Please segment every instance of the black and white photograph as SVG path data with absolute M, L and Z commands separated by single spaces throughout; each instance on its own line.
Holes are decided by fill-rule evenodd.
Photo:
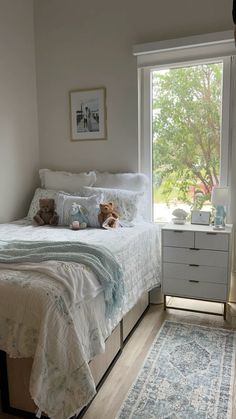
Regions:
M 106 139 L 106 89 L 104 88 L 96 88 L 92 89 L 70 91 L 71 126 L 71 139 L 75 141 L 84 140 Z

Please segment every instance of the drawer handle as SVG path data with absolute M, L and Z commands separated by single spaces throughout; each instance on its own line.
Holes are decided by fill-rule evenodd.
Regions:
M 174 233 L 183 233 L 183 231 L 181 230 L 173 230 Z
M 197 280 L 189 280 L 189 282 L 194 283 L 199 283 L 199 281 Z
M 189 266 L 194 267 L 199 267 L 199 265 L 197 264 L 189 264 Z
M 219 233 L 212 232 L 208 232 L 205 234 L 210 235 L 217 235 Z
M 189 248 L 189 250 L 199 251 L 201 249 L 197 248 Z

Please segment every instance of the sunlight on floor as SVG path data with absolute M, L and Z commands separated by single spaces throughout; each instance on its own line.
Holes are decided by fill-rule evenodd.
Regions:
M 170 308 L 172 307 L 195 310 L 212 313 L 218 314 L 222 315 L 223 313 L 224 308 L 222 303 L 211 302 L 198 300 L 193 300 L 175 297 L 167 297 L 167 304 Z

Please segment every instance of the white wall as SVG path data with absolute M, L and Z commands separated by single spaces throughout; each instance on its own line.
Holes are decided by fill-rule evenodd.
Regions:
M 132 46 L 135 44 L 227 30 L 232 29 L 232 0 L 121 0 L 117 1 L 111 0 L 35 0 L 36 57 L 37 61 L 40 156 L 40 166 L 54 168 L 79 171 L 85 169 L 114 170 L 112 171 L 138 170 L 138 129 L 137 106 L 137 82 L 136 59 L 132 55 Z M 108 141 L 70 142 L 70 128 L 68 90 L 93 87 L 105 86 L 107 90 Z M 232 156 L 232 178 L 236 179 L 236 146 L 234 141 Z M 236 193 L 232 194 L 232 208 L 236 210 Z M 233 191 L 236 191 L 236 180 L 233 183 Z M 236 215 L 232 214 L 232 218 L 236 225 Z
M 0 222 L 5 222 L 26 215 L 27 204 L 31 196 L 37 178 L 36 171 L 38 164 L 38 138 L 36 98 L 36 83 L 34 41 L 33 0 L 0 0 L 0 200 Z
M 40 148 L 40 166 L 77 170 L 86 169 L 136 170 L 138 165 L 137 114 L 137 89 L 136 60 L 132 55 L 132 48 L 134 44 L 231 29 L 232 25 L 231 11 L 232 7 L 232 0 L 142 0 L 92 0 L 88 1 L 68 0 L 35 0 L 36 46 L 38 81 L 39 128 Z M 91 87 L 105 86 L 107 90 L 108 124 L 108 141 L 70 142 L 68 90 Z

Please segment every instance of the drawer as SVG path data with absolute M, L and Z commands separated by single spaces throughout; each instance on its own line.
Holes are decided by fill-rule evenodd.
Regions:
M 186 248 L 193 247 L 194 247 L 194 232 L 185 231 L 176 229 L 177 230 L 172 229 L 174 230 L 163 230 L 163 237 L 162 235 L 163 241 L 163 246 L 188 247 Z
M 199 265 L 193 266 L 183 264 L 171 263 L 163 263 L 163 278 L 170 278 L 186 280 L 194 280 L 202 282 L 207 282 L 223 284 L 227 284 L 227 268 L 224 267 L 206 266 Z
M 214 284 L 206 282 L 190 282 L 185 280 L 179 279 L 165 278 L 163 285 L 163 293 L 166 295 L 178 296 L 183 297 L 193 298 L 197 298 L 205 300 L 226 301 L 227 299 L 227 286 L 223 284 Z
M 148 293 L 144 293 L 133 308 L 123 317 L 123 341 L 126 341 L 125 340 L 141 316 L 147 307 L 149 303 L 149 297 Z
M 191 249 L 172 247 L 163 247 L 163 261 L 165 262 L 180 263 L 188 265 L 189 264 L 195 264 L 207 266 L 223 267 L 227 268 L 228 264 L 228 252 L 221 251 L 207 250 L 201 250 Z
M 120 324 L 118 324 L 111 334 L 107 339 L 105 343 L 105 352 L 101 353 L 97 355 L 90 361 L 89 366 L 96 385 L 100 382 L 101 379 L 104 375 L 107 370 L 107 369 L 113 360 L 120 349 L 121 341 L 120 328 Z
M 196 232 L 195 235 L 195 247 L 197 248 L 204 249 L 208 249 L 224 251 L 228 251 L 229 247 L 229 234 L 210 232 Z

